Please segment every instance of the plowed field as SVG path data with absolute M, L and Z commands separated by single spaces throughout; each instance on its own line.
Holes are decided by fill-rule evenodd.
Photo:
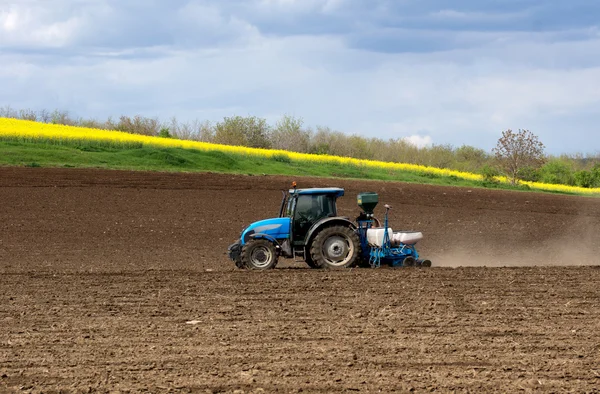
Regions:
M 271 272 L 240 271 L 225 257 L 225 249 L 249 222 L 277 215 L 282 192 L 294 179 L 286 177 L 254 177 L 208 174 L 178 174 L 62 169 L 0 168 L 0 392 L 266 392 L 399 391 L 600 392 L 600 200 L 595 198 L 349 180 L 296 179 L 300 187 L 342 186 L 347 194 L 338 201 L 341 215 L 356 217 L 356 193 L 363 191 L 378 191 L 381 202 L 393 205 L 390 221 L 394 230 L 421 230 L 426 238 L 418 244 L 420 253 L 434 261 L 431 269 L 356 269 L 341 271 L 310 270 L 302 263 L 284 261 Z

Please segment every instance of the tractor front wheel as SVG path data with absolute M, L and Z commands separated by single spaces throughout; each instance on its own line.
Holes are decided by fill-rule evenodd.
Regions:
M 315 269 L 320 268 L 320 267 L 316 265 L 312 259 L 312 257 L 310 254 L 310 252 L 308 252 L 305 259 L 306 264 L 311 268 Z
M 242 263 L 249 269 L 262 270 L 272 269 L 276 266 L 278 258 L 276 249 L 272 242 L 264 239 L 252 239 L 242 247 L 241 258 Z
M 354 230 L 348 227 L 340 226 L 333 226 L 322 229 L 316 236 L 311 244 L 310 251 L 313 263 L 318 267 L 323 268 L 348 268 L 353 266 L 357 261 L 360 254 L 360 244 L 358 236 Z

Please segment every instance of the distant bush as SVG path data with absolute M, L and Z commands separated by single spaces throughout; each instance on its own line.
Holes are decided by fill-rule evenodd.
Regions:
M 594 177 L 592 173 L 592 172 L 585 170 L 581 170 L 574 173 L 575 185 L 578 186 L 588 188 L 595 187 Z
M 172 136 L 169 130 L 169 128 L 164 127 L 159 131 L 158 136 L 164 138 L 172 138 Z
M 456 162 L 455 166 L 458 170 L 472 172 L 476 172 L 480 170 L 485 165 L 490 161 L 490 156 L 484 150 L 467 145 L 463 145 L 455 150 L 454 154 Z
M 577 186 L 589 188 L 593 188 L 600 187 L 600 163 L 596 163 L 592 169 L 588 170 L 582 170 L 574 172 L 575 183 Z
M 540 168 L 540 181 L 544 183 L 558 184 L 573 185 L 575 184 L 575 178 L 571 167 L 569 163 L 559 159 L 553 159 Z
M 536 182 L 540 181 L 540 173 L 539 169 L 537 169 L 531 166 L 523 166 L 525 167 L 521 167 L 517 172 L 517 178 L 525 181 Z
M 275 161 L 283 163 L 291 163 L 292 160 L 291 159 L 287 154 L 280 153 L 273 155 L 271 158 Z
M 497 181 L 496 177 L 500 176 L 500 172 L 496 167 L 486 164 L 481 168 L 480 172 L 483 177 L 483 181 L 491 183 L 497 182 Z

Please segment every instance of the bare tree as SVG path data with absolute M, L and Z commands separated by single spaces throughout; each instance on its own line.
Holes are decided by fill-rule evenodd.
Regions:
M 496 147 L 492 150 L 502 171 L 507 175 L 513 184 L 517 183 L 519 170 L 524 167 L 529 167 L 538 168 L 545 162 L 544 145 L 539 141 L 538 137 L 528 130 L 520 130 L 516 133 L 509 129 L 502 132 L 502 136 L 498 141 Z

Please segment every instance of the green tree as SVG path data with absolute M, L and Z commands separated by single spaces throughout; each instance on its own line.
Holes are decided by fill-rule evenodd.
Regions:
M 451 168 L 455 160 L 454 149 L 450 144 L 435 144 L 430 147 L 425 148 L 420 150 L 424 153 L 427 152 L 428 160 L 425 164 L 435 167 L 444 168 Z
M 305 153 L 309 152 L 310 146 L 311 132 L 302 128 L 303 124 L 303 120 L 289 115 L 284 115 L 276 124 L 272 132 L 271 137 L 273 148 L 285 150 Z
M 370 149 L 369 145 L 368 140 L 362 137 L 355 135 L 351 135 L 353 136 L 348 137 L 348 141 L 350 152 L 350 156 L 355 158 L 362 159 L 373 159 L 373 154 Z
M 487 164 L 485 164 L 481 169 L 480 173 L 481 173 L 485 182 L 497 183 L 498 182 L 496 178 L 500 175 L 500 173 L 496 167 L 491 166 Z
M 311 141 L 311 145 L 309 149 L 309 153 L 320 154 L 336 154 L 333 149 L 332 139 L 333 131 L 328 127 L 317 126 L 316 131 L 312 136 Z
M 540 170 L 540 178 L 541 182 L 546 183 L 558 184 L 573 185 L 575 184 L 575 180 L 573 172 L 570 163 L 559 159 L 552 159 L 545 164 Z
M 591 171 L 583 170 L 579 170 L 581 171 L 576 171 L 574 174 L 575 184 L 580 187 L 589 188 L 593 187 L 594 181 L 594 177 Z
M 172 138 L 172 136 L 168 127 L 164 127 L 160 129 L 158 136 L 164 138 Z
M 600 187 L 600 163 L 596 163 L 592 169 L 591 168 L 592 180 L 592 186 L 590 187 Z
M 530 166 L 522 166 L 518 171 L 517 177 L 521 180 L 533 182 L 538 182 L 540 179 L 540 170 Z
M 265 119 L 259 118 L 252 116 L 244 117 L 236 116 L 234 117 L 225 117 L 223 121 L 216 124 L 215 129 L 214 142 L 222 144 L 233 145 L 238 145 L 256 148 L 271 148 L 270 135 L 270 129 Z
M 492 150 L 500 168 L 511 181 L 513 184 L 517 183 L 519 170 L 526 166 L 538 168 L 545 162 L 544 145 L 539 141 L 538 137 L 528 130 L 520 130 L 516 133 L 509 129 L 502 132 L 502 136 L 498 141 L 496 147 Z
M 591 188 L 600 187 L 600 163 L 596 163 L 590 170 L 581 170 L 574 173 L 575 184 L 582 187 Z
M 458 169 L 465 171 L 474 172 L 482 168 L 484 164 L 488 161 L 488 156 L 486 152 L 482 149 L 476 148 L 472 146 L 467 145 L 463 145 L 456 149 L 454 153 L 455 155 Z

